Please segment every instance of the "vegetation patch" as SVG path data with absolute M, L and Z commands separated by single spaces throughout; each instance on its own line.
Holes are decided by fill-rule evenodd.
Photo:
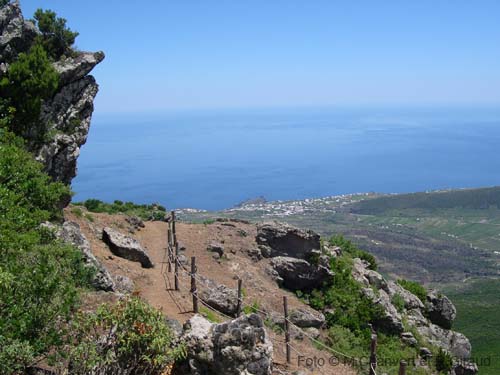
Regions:
M 166 209 L 164 206 L 155 203 L 151 204 L 136 204 L 132 202 L 123 202 L 119 200 L 116 200 L 112 203 L 107 203 L 97 199 L 89 199 L 83 202 L 76 202 L 72 204 L 75 206 L 84 206 L 88 211 L 96 213 L 122 214 L 139 217 L 144 220 L 159 221 L 165 220 L 166 216 Z

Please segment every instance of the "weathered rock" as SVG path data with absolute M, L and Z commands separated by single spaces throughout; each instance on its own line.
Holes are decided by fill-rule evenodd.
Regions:
M 419 349 L 419 353 L 422 358 L 427 359 L 432 357 L 432 353 L 431 350 L 426 347 L 422 347 Z
M 431 324 L 416 327 L 419 334 L 423 336 L 428 340 L 430 344 L 440 347 L 452 354 L 454 356 L 461 359 L 469 359 L 471 354 L 471 344 L 465 335 L 451 330 L 444 329 L 434 324 L 430 323 Z
M 478 373 L 479 371 L 478 366 L 474 363 L 463 361 L 461 361 L 453 365 L 452 371 L 452 375 L 474 375 Z
M 76 162 L 80 152 L 80 147 L 86 142 L 93 110 L 93 102 L 98 90 L 98 86 L 92 76 L 87 75 L 95 66 L 104 59 L 104 55 L 101 51 L 96 53 L 73 51 L 74 57 L 63 57 L 52 64 L 60 74 L 60 85 L 52 99 L 43 103 L 40 120 L 45 126 L 33 127 L 28 134 L 23 134 L 29 149 L 41 163 L 45 165 L 45 170 L 54 180 L 69 184 L 76 173 Z M 0 78 L 8 69 L 9 63 L 15 59 L 20 52 L 27 52 L 32 45 L 39 32 L 32 22 L 24 20 L 18 2 L 12 2 L 0 8 Z M 66 206 L 69 202 L 70 197 L 66 197 L 61 204 Z M 35 141 L 43 138 L 47 140 L 42 143 Z M 44 128 L 44 134 L 38 134 L 39 130 Z
M 1 7 L 0 8 L 0 61 L 5 62 L 10 62 L 21 52 L 25 52 L 30 48 L 38 34 L 38 32 L 35 26 L 32 22 L 24 20 L 20 7 L 19 2 L 14 2 Z
M 79 225 L 76 223 L 66 221 L 61 227 L 57 227 L 51 224 L 46 224 L 46 226 L 55 230 L 56 236 L 64 242 L 74 245 L 82 252 L 86 264 L 96 269 L 96 272 L 92 280 L 92 284 L 97 290 L 112 291 L 116 291 L 117 289 L 114 281 L 109 273 L 92 253 L 90 244 L 87 239 L 81 231 Z
M 329 244 L 325 242 L 323 245 L 323 253 L 329 256 L 336 257 L 338 257 L 342 255 L 342 248 L 338 246 L 334 246 Z
M 132 238 L 128 237 L 113 229 L 108 227 L 103 229 L 102 238 L 104 242 L 108 245 L 113 254 L 129 260 L 141 263 L 142 267 L 147 268 L 152 268 L 153 264 L 146 251 L 142 247 L 138 241 Z
M 252 260 L 257 261 L 261 260 L 263 257 L 260 249 L 258 248 L 250 248 L 252 249 L 247 249 L 246 253 L 247 251 L 248 256 L 252 258 Z
M 128 216 L 130 217 L 126 217 L 126 219 L 127 223 L 131 225 L 131 227 L 137 230 L 145 227 L 143 220 L 138 217 L 134 216 Z
M 207 247 L 207 251 L 209 251 L 218 254 L 220 258 L 221 257 L 224 255 L 224 246 L 222 243 L 216 242 L 211 242 Z
M 440 294 L 437 291 L 433 290 L 427 294 L 427 300 L 426 305 L 429 318 L 433 323 L 447 329 L 450 329 L 454 320 L 456 316 L 456 308 L 449 299 L 445 296 Z
M 403 299 L 405 303 L 405 308 L 409 310 L 412 309 L 424 309 L 425 307 L 421 300 L 416 296 L 411 293 L 402 287 L 398 284 L 392 281 L 388 281 L 387 286 L 388 292 L 391 298 L 396 295 L 400 295 Z
M 180 338 L 183 333 L 183 329 L 182 325 L 178 320 L 171 318 L 166 317 L 165 320 L 165 321 L 167 325 L 172 331 L 173 332 L 175 337 Z
M 80 79 L 87 75 L 92 69 L 104 59 L 104 53 L 100 51 L 98 52 L 82 52 L 78 53 L 73 57 L 69 57 L 54 63 L 54 67 L 60 75 L 60 84 L 65 85 Z
M 200 276 L 200 278 L 203 282 L 203 287 L 199 293 L 199 298 L 208 305 L 217 310 L 227 315 L 234 315 L 237 310 L 237 290 L 215 282 L 205 277 Z
M 280 256 L 272 259 L 271 265 L 278 275 L 283 286 L 291 290 L 299 290 L 306 291 L 321 287 L 321 286 L 333 276 L 333 273 L 327 268 L 320 265 L 313 265 L 305 260 L 301 259 Z
M 259 245 L 268 246 L 272 251 L 270 256 L 286 256 L 304 259 L 308 259 L 309 255 L 312 250 L 320 250 L 320 236 L 316 233 L 310 230 L 304 230 L 293 227 L 283 223 L 274 222 L 270 223 L 265 223 L 258 226 L 256 240 Z
M 325 323 L 325 316 L 318 312 L 312 312 L 308 310 L 302 309 L 293 310 L 290 314 L 290 321 L 297 326 L 303 328 L 313 327 L 316 328 L 321 328 Z
M 320 333 L 319 329 L 318 329 L 314 327 L 309 327 L 304 329 L 304 331 L 311 337 L 315 339 L 317 339 L 320 337 Z
M 406 344 L 410 346 L 416 346 L 418 343 L 417 339 L 414 336 L 411 332 L 402 332 L 400 336 L 402 341 Z
M 383 289 L 379 290 L 379 295 L 374 301 L 375 305 L 381 306 L 384 312 L 383 317 L 377 320 L 376 324 L 378 328 L 391 333 L 399 334 L 403 332 L 404 328 L 402 321 L 402 317 L 394 306 L 391 302 L 391 298 Z
M 132 293 L 134 291 L 135 287 L 134 283 L 129 277 L 121 275 L 118 275 L 114 277 L 116 288 L 116 292 L 117 291 L 121 293 L 128 294 Z
M 261 318 L 256 314 L 251 314 L 237 319 L 219 324 L 212 324 L 200 315 L 196 315 L 185 324 L 184 331 L 181 341 L 185 343 L 187 351 L 187 360 L 190 366 L 190 373 L 198 375 L 206 374 L 229 375 L 270 375 L 272 370 L 272 355 L 273 351 L 272 344 L 268 337 Z

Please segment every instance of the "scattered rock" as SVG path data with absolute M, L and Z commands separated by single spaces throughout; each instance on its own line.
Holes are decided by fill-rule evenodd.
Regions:
M 208 305 L 217 310 L 227 315 L 234 315 L 237 310 L 237 290 L 233 289 L 221 284 L 218 284 L 212 280 L 202 276 L 199 276 L 203 283 L 203 287 L 199 293 L 200 299 Z
M 248 235 L 248 234 L 245 230 L 241 229 L 238 229 L 237 232 L 238 236 L 243 237 L 247 237 Z
M 181 323 L 177 320 L 172 318 L 166 317 L 165 320 L 165 322 L 170 329 L 171 329 L 174 334 L 175 337 L 179 337 L 181 336 L 183 332 L 183 328 Z
M 118 275 L 114 277 L 116 287 L 116 291 L 121 292 L 119 293 L 129 294 L 133 292 L 135 288 L 134 283 L 129 277 L 121 275 Z
M 415 347 L 418 343 L 418 342 L 414 336 L 411 332 L 403 332 L 400 337 L 403 342 L 408 345 L 411 346 Z
M 402 287 L 398 284 L 392 281 L 387 281 L 387 289 L 389 294 L 392 298 L 395 294 L 400 295 L 403 299 L 405 303 L 405 308 L 409 310 L 412 309 L 419 309 L 423 310 L 425 307 L 421 300 L 416 296 L 411 293 Z
M 76 223 L 66 221 L 61 227 L 57 227 L 52 224 L 44 224 L 48 227 L 54 230 L 57 237 L 64 242 L 71 244 L 77 247 L 82 253 L 86 264 L 96 269 L 96 272 L 92 280 L 92 284 L 97 290 L 111 291 L 115 291 L 117 288 L 110 274 L 102 264 L 97 259 L 92 253 L 90 244 L 87 239 L 83 234 L 78 224 Z
M 431 350 L 426 347 L 421 347 L 419 350 L 420 356 L 425 359 L 431 358 L 432 357 L 432 353 Z
M 213 252 L 216 253 L 221 257 L 224 255 L 224 246 L 222 243 L 218 242 L 211 242 L 207 247 L 207 251 Z
M 257 261 L 261 260 L 263 257 L 260 249 L 258 248 L 251 248 L 246 251 L 249 257 L 253 259 L 251 260 Z
M 478 366 L 474 363 L 461 361 L 455 364 L 454 365 L 452 371 L 452 375 L 474 375 L 478 373 L 479 371 Z
M 272 367 L 272 357 L 273 349 L 272 344 L 268 337 L 261 318 L 255 313 L 230 321 L 218 324 L 213 324 L 201 316 L 197 314 L 184 325 L 184 333 L 181 339 L 186 345 L 187 353 L 187 360 L 189 364 L 191 374 L 201 375 L 206 374 L 229 375 L 271 375 Z
M 130 224 L 133 229 L 138 230 L 145 227 L 145 225 L 143 221 L 138 217 L 134 216 L 130 216 L 125 219 L 129 224 Z
M 325 316 L 318 312 L 312 312 L 308 310 L 304 309 L 293 310 L 290 314 L 290 321 L 297 326 L 303 328 L 313 327 L 316 328 L 321 328 L 325 323 Z
M 258 225 L 257 230 L 257 235 L 256 240 L 259 245 L 268 246 L 271 250 L 271 256 L 284 256 L 304 259 L 308 259 L 309 255 L 312 250 L 320 250 L 321 248 L 319 235 L 313 231 L 309 230 L 304 230 L 293 227 L 283 223 L 273 222 Z
M 427 295 L 427 300 L 426 305 L 429 318 L 433 323 L 447 329 L 450 329 L 454 320 L 456 316 L 456 309 L 448 297 L 440 294 L 436 290 L 431 290 Z
M 418 333 L 426 338 L 430 344 L 440 347 L 447 351 L 457 358 L 465 359 L 469 359 L 471 355 L 471 344 L 465 335 L 451 330 L 444 329 L 437 325 L 430 323 L 430 324 L 417 327 Z
M 107 227 L 103 229 L 102 238 L 104 242 L 108 245 L 113 254 L 129 260 L 141 263 L 142 267 L 147 268 L 152 268 L 153 264 L 146 251 L 137 240 L 126 236 L 111 228 Z
M 304 329 L 304 331 L 311 337 L 315 339 L 317 339 L 320 337 L 320 333 L 319 329 L 318 329 L 314 327 L 309 327 Z
M 306 260 L 288 257 L 276 257 L 271 260 L 271 265 L 279 277 L 277 281 L 282 283 L 283 286 L 293 291 L 297 290 L 308 291 L 320 287 L 334 275 L 327 267 L 313 265 L 306 261 Z

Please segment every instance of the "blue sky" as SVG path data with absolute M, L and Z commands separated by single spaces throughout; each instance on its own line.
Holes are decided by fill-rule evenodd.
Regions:
M 103 50 L 108 58 L 93 71 L 101 87 L 95 107 L 102 113 L 155 111 L 200 108 L 222 108 L 395 105 L 500 105 L 500 0 L 388 0 L 326 1 L 318 0 L 208 1 L 182 0 L 174 1 L 88 0 L 82 1 L 54 0 L 20 0 L 25 17 L 31 17 L 36 8 L 52 9 L 67 19 L 70 27 L 80 32 L 76 47 L 85 50 Z

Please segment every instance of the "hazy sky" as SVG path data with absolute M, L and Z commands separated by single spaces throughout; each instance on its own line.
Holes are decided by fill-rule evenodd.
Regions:
M 297 106 L 435 104 L 500 104 L 500 0 L 346 0 L 342 1 L 296 0 L 161 1 L 101 0 L 20 0 L 25 16 L 30 18 L 37 7 L 52 9 L 67 19 L 70 27 L 80 32 L 76 47 L 85 50 L 103 50 L 107 57 L 94 73 L 101 87 L 96 104 L 99 112 L 136 111 L 171 109 Z

